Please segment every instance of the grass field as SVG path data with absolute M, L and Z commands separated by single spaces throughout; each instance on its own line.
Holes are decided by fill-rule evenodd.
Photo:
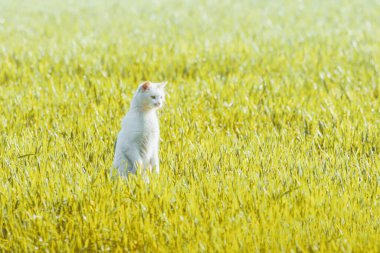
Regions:
M 116 1 L 0 0 L 0 252 L 119 252 L 123 251 L 156 252 L 380 252 L 380 0 L 304 1 L 203 1 Z M 161 175 L 152 175 L 148 185 L 139 177 L 111 180 L 108 172 L 112 165 L 114 141 L 137 85 L 144 80 L 168 81 L 166 106 L 160 111 L 161 135 Z

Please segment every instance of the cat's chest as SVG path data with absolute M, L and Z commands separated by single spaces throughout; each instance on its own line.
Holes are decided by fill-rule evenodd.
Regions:
M 159 134 L 159 127 L 157 118 L 155 115 L 151 115 L 149 116 L 141 117 L 139 126 L 140 124 L 141 137 L 145 139 L 152 139 L 156 138 Z
M 140 155 L 143 157 L 150 157 L 154 151 L 154 149 L 156 146 L 158 142 L 159 136 L 159 131 L 158 120 L 154 118 L 150 118 L 146 117 L 148 118 L 143 118 L 141 124 L 141 130 L 139 138 L 138 137 L 139 149 Z

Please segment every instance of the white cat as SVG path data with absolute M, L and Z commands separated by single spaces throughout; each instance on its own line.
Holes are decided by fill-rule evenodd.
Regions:
M 131 103 L 130 109 L 122 121 L 122 128 L 118 135 L 115 147 L 115 151 L 113 165 L 117 169 L 120 176 L 127 177 L 129 173 L 135 173 L 139 165 L 144 171 L 147 169 L 151 170 L 154 168 L 155 172 L 159 173 L 159 159 L 158 155 L 159 149 L 159 123 L 156 110 L 163 106 L 165 95 L 164 88 L 167 82 L 159 83 L 154 83 L 147 81 L 139 85 L 135 93 Z

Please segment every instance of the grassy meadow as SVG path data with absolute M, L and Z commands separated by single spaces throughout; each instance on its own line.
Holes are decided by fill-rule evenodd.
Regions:
M 0 0 L 0 252 L 380 252 L 380 0 L 304 1 L 197 0 L 177 1 L 116 1 Z M 143 80 L 168 81 L 166 106 L 159 112 L 161 130 L 160 175 L 152 175 L 149 185 L 139 176 L 113 180 L 109 176 L 113 158 L 113 145 L 135 89 Z

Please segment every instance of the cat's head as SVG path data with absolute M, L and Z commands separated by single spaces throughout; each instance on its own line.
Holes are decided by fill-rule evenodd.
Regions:
M 141 83 L 138 88 L 135 97 L 136 101 L 137 99 L 138 106 L 142 107 L 145 110 L 158 109 L 162 107 L 165 100 L 165 94 L 164 87 L 166 86 L 167 82 L 155 83 L 148 81 L 144 81 L 146 82 Z

